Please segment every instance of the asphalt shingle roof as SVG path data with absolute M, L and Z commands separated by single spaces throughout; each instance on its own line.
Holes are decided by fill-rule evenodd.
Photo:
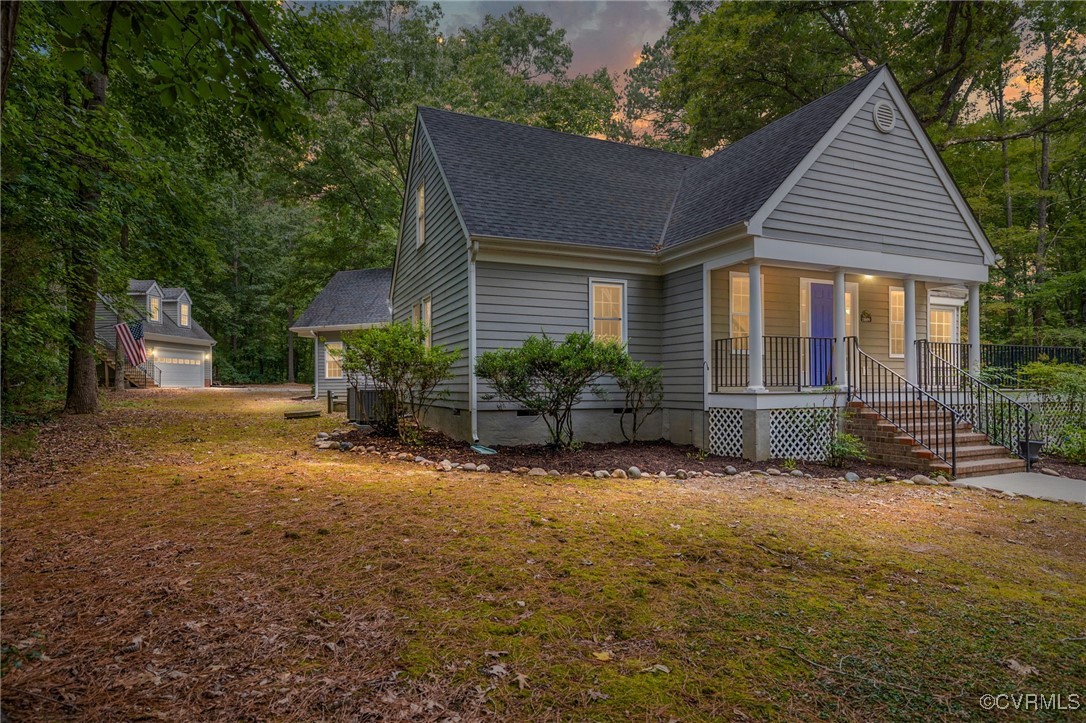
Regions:
M 161 287 L 164 300 L 173 300 L 179 298 L 184 293 L 186 293 L 186 289 L 182 287 Z
M 876 70 L 772 123 L 705 159 L 424 107 L 419 112 L 470 234 L 650 251 L 688 241 L 751 218 L 877 74 Z
M 161 321 L 157 323 L 145 320 L 144 328 L 146 333 L 165 335 L 192 340 L 215 343 L 214 339 L 190 316 L 190 327 L 181 326 L 172 318 L 168 312 L 163 311 L 160 315 Z
M 153 280 L 147 280 L 129 279 L 128 289 L 129 293 L 144 293 L 150 289 L 156 282 Z
M 392 268 L 341 271 L 337 272 L 291 327 L 293 328 L 318 328 L 388 322 L 392 319 L 388 306 L 391 285 Z

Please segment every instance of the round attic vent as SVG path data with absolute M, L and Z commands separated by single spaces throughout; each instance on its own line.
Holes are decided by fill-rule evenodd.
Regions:
M 874 124 L 878 130 L 884 133 L 889 133 L 895 128 L 896 122 L 896 113 L 892 105 L 885 101 L 881 101 L 875 104 L 873 111 Z

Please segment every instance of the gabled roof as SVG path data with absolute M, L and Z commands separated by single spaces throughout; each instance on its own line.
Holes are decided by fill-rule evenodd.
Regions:
M 342 329 L 390 322 L 389 298 L 392 275 L 392 268 L 380 268 L 337 272 L 291 327 L 292 331 L 309 331 L 334 328 Z
M 182 287 L 161 287 L 162 295 L 165 300 L 174 300 L 178 299 L 182 296 L 188 296 L 191 301 L 191 297 L 187 294 L 187 290 Z
M 650 251 L 662 236 L 674 196 L 686 170 L 703 159 L 425 107 L 418 110 L 470 235 L 551 241 Z
M 144 326 L 145 333 L 151 335 L 175 337 L 182 339 L 206 343 L 214 346 L 216 342 L 195 320 L 190 317 L 191 326 L 187 327 L 180 326 L 165 310 L 161 315 L 161 323 L 149 323 Z
M 663 246 L 670 246 L 701 237 L 752 217 L 878 75 L 881 67 L 771 123 L 715 153 L 684 176 Z
M 128 294 L 146 294 L 153 288 L 159 288 L 157 284 L 154 280 L 146 280 L 130 279 L 128 285 Z
M 567 243 L 628 250 L 657 251 L 718 232 L 754 217 L 885 68 L 880 67 L 703 159 L 420 106 L 418 114 L 470 235 L 475 236 Z

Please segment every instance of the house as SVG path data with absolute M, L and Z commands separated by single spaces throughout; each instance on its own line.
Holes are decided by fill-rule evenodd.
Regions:
M 921 387 L 918 371 L 931 363 L 920 341 L 959 344 L 964 306 L 969 340 L 965 355 L 974 371 L 979 357 L 979 288 L 997 257 L 888 68 L 881 67 L 708 157 L 691 157 L 428 108 L 418 108 L 391 293 L 393 319 L 421 316 L 432 328 L 432 342 L 464 351 L 431 416 L 432 424 L 454 437 L 501 445 L 544 441 L 543 424 L 529 413 L 501 403 L 473 372 L 473 360 L 488 350 L 519 345 L 530 334 L 560 336 L 579 329 L 625 343 L 634 357 L 663 367 L 664 403 L 646 435 L 748 459 L 820 459 L 826 452 L 825 410 L 850 404 L 877 456 L 904 465 L 972 473 L 1022 465 L 1007 451 L 1028 433 L 1015 415 L 1002 448 L 988 443 L 974 398 L 950 409 L 946 393 Z M 619 440 L 620 396 L 585 399 L 576 412 L 575 435 L 585 441 Z
M 155 280 L 129 280 L 126 298 L 120 299 L 98 295 L 95 332 L 105 367 L 112 370 L 116 360 L 116 338 L 115 325 L 121 321 L 142 320 L 148 361 L 135 367 L 125 361 L 123 374 L 130 385 L 141 387 L 195 388 L 210 386 L 213 378 L 213 348 L 217 342 L 193 319 L 193 301 L 185 288 L 160 286 Z
M 342 348 L 341 336 L 343 332 L 384 324 L 390 321 L 389 293 L 392 275 L 391 268 L 338 271 L 289 329 L 297 335 L 314 339 L 314 388 L 315 398 L 330 392 L 339 397 L 346 395 L 348 382 L 337 357 Z

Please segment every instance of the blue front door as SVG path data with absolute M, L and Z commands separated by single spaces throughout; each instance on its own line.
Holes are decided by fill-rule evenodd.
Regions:
M 833 284 L 813 283 L 810 286 L 810 339 L 808 352 L 809 358 L 810 386 L 824 386 L 833 383 L 832 356 L 833 316 Z

